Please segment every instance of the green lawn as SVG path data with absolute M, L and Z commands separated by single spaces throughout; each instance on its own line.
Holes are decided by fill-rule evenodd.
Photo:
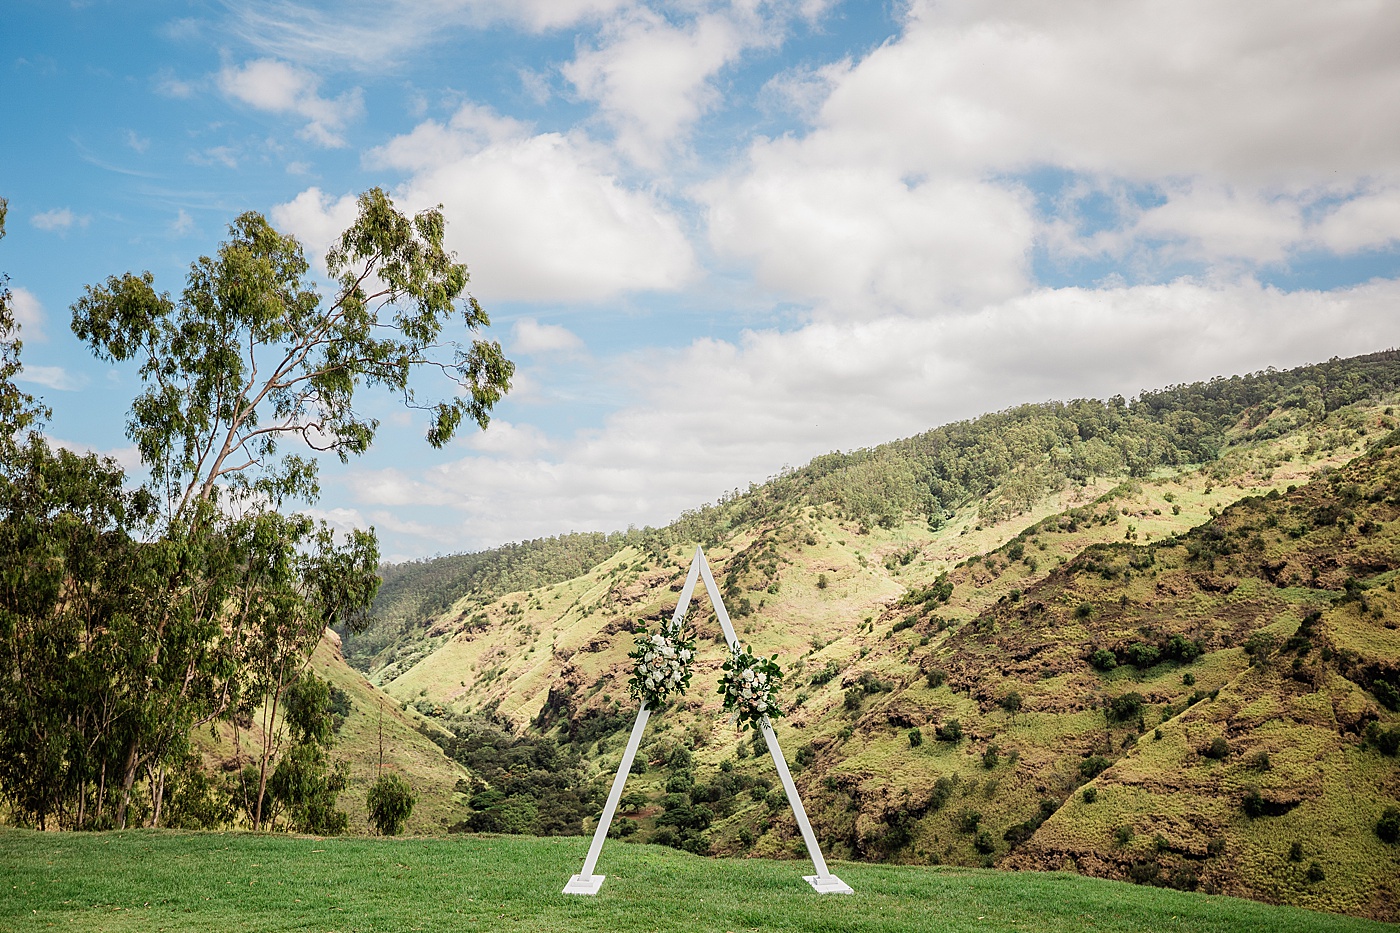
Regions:
M 134 831 L 102 834 L 40 833 L 0 828 L 0 930 L 41 930 L 378 931 L 435 930 L 644 931 L 660 930 L 965 931 L 1179 931 L 1183 933 L 1394 930 L 1395 926 L 1232 899 L 1115 883 L 1067 875 L 840 863 L 834 870 L 857 890 L 853 896 L 817 895 L 801 880 L 809 862 L 703 859 L 668 849 L 611 842 L 599 866 L 609 876 L 599 897 L 563 896 L 559 890 L 580 865 L 587 844 L 584 838 L 475 837 L 378 839 Z

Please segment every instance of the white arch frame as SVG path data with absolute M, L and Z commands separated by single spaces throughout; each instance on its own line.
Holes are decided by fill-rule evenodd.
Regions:
M 562 894 L 597 895 L 606 876 L 593 873 L 651 712 L 643 701 L 597 826 L 581 872 L 572 876 Z M 762 724 L 762 733 L 817 873 L 803 877 L 817 893 L 854 893 L 850 887 L 829 871 L 772 727 L 766 716 Z M 739 650 L 738 639 L 701 547 L 697 546 L 672 621 L 676 625 L 684 618 L 698 579 L 702 578 L 728 644 L 732 650 Z

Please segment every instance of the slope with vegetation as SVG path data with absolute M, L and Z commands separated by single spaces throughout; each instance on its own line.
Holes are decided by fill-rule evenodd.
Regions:
M 1360 672 L 1397 655 L 1375 626 L 1339 625 L 1338 607 L 1357 587 L 1384 588 L 1383 569 L 1339 578 L 1353 543 L 1378 568 L 1396 550 L 1379 514 L 1363 513 L 1343 494 L 1331 505 L 1361 537 L 1283 516 L 1237 543 L 1230 528 L 1255 509 L 1271 515 L 1302 498 L 1327 499 L 1352 460 L 1394 428 L 1400 354 L 1390 353 L 1163 390 L 1134 399 L 1025 406 L 865 451 L 831 455 L 686 515 L 667 528 L 527 543 L 457 564 L 494 570 L 457 575 L 435 561 L 398 569 L 397 592 L 412 593 L 414 574 L 434 573 L 434 592 L 460 595 L 436 617 L 395 610 L 348 639 L 347 650 L 403 708 L 556 746 L 588 763 L 598 788 L 615 766 L 636 706 L 624 687 L 631 635 L 670 614 L 694 544 L 703 544 L 742 637 L 763 653 L 778 652 L 788 672 L 779 734 L 824 844 L 839 858 L 1060 868 L 1391 918 L 1396 906 L 1384 879 L 1400 865 L 1374 828 L 1397 795 L 1394 759 L 1382 753 L 1393 716 Z M 724 654 L 713 612 L 703 599 L 691 612 L 701 646 L 692 692 L 652 721 L 614 833 L 704 852 L 787 857 L 802 849 L 766 755 L 728 728 L 709 690 Z M 1202 758 L 1199 716 L 1236 707 L 1235 696 L 1294 717 L 1256 743 L 1270 755 L 1267 772 L 1236 762 L 1236 721 L 1222 731 L 1228 759 Z M 1296 645 L 1282 661 L 1274 657 L 1313 610 L 1323 612 L 1302 671 L 1320 665 L 1308 701 L 1291 698 Z M 465 823 L 510 798 L 526 809 L 550 792 L 518 781 L 507 794 L 481 780 L 464 801 Z M 1140 762 L 1181 793 L 1172 811 L 1143 809 L 1160 797 L 1149 782 L 1135 799 L 1112 784 Z M 1297 723 L 1325 727 L 1324 705 L 1339 724 L 1328 742 Z M 581 574 L 572 568 L 592 547 L 604 558 Z M 1303 779 L 1306 754 L 1332 777 Z M 1176 812 L 1194 814 L 1194 835 L 1166 818 Z M 1244 794 L 1258 786 L 1257 817 L 1244 813 Z M 1228 801 L 1211 810 L 1193 801 L 1208 791 Z M 1355 652 L 1354 681 L 1340 673 L 1344 651 Z M 1335 794 L 1350 786 L 1347 818 Z

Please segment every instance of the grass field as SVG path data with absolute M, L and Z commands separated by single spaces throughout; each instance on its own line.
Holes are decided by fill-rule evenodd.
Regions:
M 816 896 L 801 879 L 809 862 L 705 859 L 661 847 L 609 844 L 599 865 L 608 878 L 599 897 L 565 897 L 559 890 L 580 865 L 587 840 L 580 838 L 477 837 L 373 839 L 134 831 L 98 834 L 42 833 L 0 829 L 0 929 L 13 932 L 52 929 L 104 931 L 394 931 L 423 930 L 674 931 L 1094 931 L 1210 933 L 1229 931 L 1382 931 L 1396 926 L 1240 900 L 1123 884 L 1065 874 L 847 864 L 834 868 L 857 892 L 850 896 Z

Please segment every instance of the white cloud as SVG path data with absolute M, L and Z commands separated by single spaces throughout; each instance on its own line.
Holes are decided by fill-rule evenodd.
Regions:
M 178 236 L 182 236 L 193 231 L 195 227 L 193 217 L 185 210 L 182 208 L 178 210 L 176 218 L 171 222 L 170 229 L 173 234 Z
M 45 311 L 37 296 L 25 288 L 16 286 L 11 291 L 11 306 L 16 320 L 20 327 L 20 336 L 23 341 L 44 342 L 47 338 L 45 331 Z
M 135 473 L 143 468 L 141 463 L 139 449 L 133 445 L 114 448 L 102 449 L 94 448 L 88 445 L 58 438 L 48 438 L 52 446 L 63 448 L 79 455 L 96 454 L 97 456 L 114 459 L 129 475 Z
M 604 118 L 616 132 L 618 148 L 636 163 L 658 168 L 670 145 L 720 99 L 710 80 L 722 67 L 735 60 L 747 45 L 772 44 L 778 39 L 759 18 L 730 10 L 702 15 L 679 27 L 652 11 L 642 8 L 610 26 L 599 46 L 580 49 L 574 60 L 563 66 L 562 72 L 584 98 L 598 102 Z
M 243 39 L 268 54 L 297 62 L 380 70 L 402 61 L 419 49 L 448 40 L 460 27 L 517 26 L 536 33 L 561 29 L 598 19 L 631 4 L 633 0 L 386 0 L 353 0 L 324 8 L 295 0 L 251 0 L 232 5 L 230 28 Z
M 1390 247 L 1400 240 L 1400 185 L 1373 191 L 1366 191 L 1347 201 L 1328 214 L 1316 227 L 1316 235 L 1326 247 L 1340 254 L 1348 254 L 1363 250 Z
M 128 129 L 126 132 L 126 142 L 129 147 L 139 154 L 143 154 L 149 150 L 151 140 L 147 137 L 141 137 L 133 130 Z
M 599 362 L 598 377 L 620 380 L 639 402 L 610 414 L 602 427 L 544 441 L 526 425 L 512 425 L 494 441 L 490 431 L 469 443 L 474 455 L 417 473 L 398 470 L 355 474 L 351 485 L 365 507 L 433 506 L 436 527 L 471 529 L 450 543 L 455 550 L 574 530 L 603 530 L 667 522 L 682 511 L 834 448 L 867 446 L 1025 401 L 1135 393 L 1163 385 L 1376 350 L 1400 342 L 1393 309 L 1400 298 L 1400 283 L 1384 282 L 1336 292 L 1281 292 L 1247 280 L 1224 286 L 1181 280 L 1169 284 L 1105 289 L 1040 290 L 958 316 L 816 322 L 793 331 L 749 331 L 736 343 L 705 338 L 667 355 L 649 349 L 645 366 L 628 357 Z M 420 540 L 420 552 L 442 547 L 438 535 Z
M 336 198 L 326 195 L 316 186 L 302 192 L 291 201 L 274 206 L 269 213 L 274 226 L 280 230 L 296 235 L 311 256 L 322 264 L 326 252 L 355 221 L 357 214 L 357 202 L 355 196 L 347 195 Z
M 841 316 L 870 317 L 895 311 L 926 314 L 1008 297 L 1026 287 L 1035 226 L 1028 197 L 1017 188 L 952 177 L 905 179 L 882 167 L 810 162 L 802 145 L 784 141 L 756 144 L 744 172 L 696 190 L 707 207 L 710 243 L 719 255 L 742 262 L 752 261 L 759 283 L 807 299 Z
M 584 345 L 581 339 L 571 331 L 561 326 L 541 323 L 531 318 L 524 318 L 517 321 L 513 327 L 511 347 L 516 352 L 528 354 L 561 353 L 571 353 L 581 351 Z
M 35 365 L 26 363 L 19 374 L 15 377 L 18 381 L 40 385 L 58 391 L 78 391 L 87 385 L 87 379 L 80 375 L 72 374 L 60 366 Z
M 447 222 L 447 242 L 471 268 L 473 293 L 485 299 L 602 301 L 631 291 L 675 289 L 690 281 L 696 273 L 694 255 L 676 216 L 650 191 L 627 187 L 612 172 L 607 153 L 578 135 L 530 134 L 522 124 L 467 105 L 446 124 L 428 121 L 369 155 L 370 164 L 411 172 L 394 197 L 404 210 L 442 204 Z M 273 209 L 274 218 L 309 244 L 324 249 L 328 232 L 344 229 L 343 218 L 329 215 L 352 201 L 327 199 L 318 189 L 308 189 L 290 203 Z
M 1394 172 L 1394 153 L 1400 150 L 1400 124 L 1388 117 L 1400 109 L 1400 83 L 1394 50 L 1400 43 L 1400 7 L 1362 0 L 1229 4 L 1200 0 L 1124 4 L 1106 0 L 1069 0 L 1051 5 L 1032 0 L 920 0 L 912 4 L 904 36 L 876 50 L 852 69 L 823 107 L 821 125 L 841 134 L 840 143 L 877 161 L 896 160 L 946 168 L 1016 170 L 1048 162 L 1074 169 L 1149 178 L 1194 172 L 1249 183 L 1331 182 L 1337 172 L 1356 175 Z
M 320 80 L 313 72 L 281 61 L 265 58 L 250 61 L 238 67 L 228 66 L 220 71 L 217 78 L 219 87 L 225 95 L 255 108 L 272 113 L 297 116 L 307 121 L 299 135 L 319 145 L 332 148 L 347 145 L 341 133 L 348 124 L 362 115 L 364 108 L 360 88 L 354 88 L 333 99 L 321 96 L 319 92 Z
M 51 209 L 31 216 L 31 222 L 36 228 L 48 232 L 65 232 L 75 226 L 86 227 L 90 221 L 90 217 L 86 215 L 77 215 L 69 207 Z

